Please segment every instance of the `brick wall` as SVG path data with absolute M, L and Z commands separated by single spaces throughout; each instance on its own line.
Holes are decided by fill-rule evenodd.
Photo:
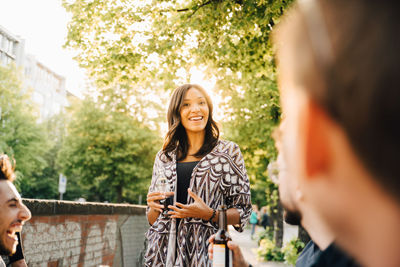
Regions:
M 67 266 L 123 266 L 127 267 L 136 266 L 142 266 L 141 262 L 144 249 L 144 234 L 149 227 L 145 216 L 145 206 L 117 204 L 89 203 L 72 202 L 68 201 L 36 200 L 24 199 L 24 202 L 32 212 L 32 218 L 23 228 L 22 235 L 25 258 L 28 266 L 54 267 Z

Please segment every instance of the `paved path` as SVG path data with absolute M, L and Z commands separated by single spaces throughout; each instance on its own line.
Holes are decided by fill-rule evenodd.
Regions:
M 251 239 L 250 235 L 251 231 L 250 228 L 246 228 L 242 233 L 237 232 L 230 226 L 229 232 L 231 236 L 233 241 L 237 243 L 240 247 L 243 255 L 247 262 L 251 263 L 255 267 L 286 267 L 290 265 L 279 262 L 258 262 L 256 259 L 256 253 L 255 251 L 258 247 L 257 241 Z M 290 240 L 294 233 L 297 233 L 295 228 L 290 228 L 290 226 L 287 230 L 287 234 L 285 235 L 284 239 Z M 257 231 L 262 231 L 262 227 L 257 227 Z M 286 226 L 285 229 L 286 231 Z

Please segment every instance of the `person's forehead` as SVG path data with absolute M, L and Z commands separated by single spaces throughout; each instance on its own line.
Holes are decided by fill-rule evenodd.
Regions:
M 19 199 L 21 198 L 18 192 L 12 182 L 5 180 L 0 180 L 0 204 L 3 204 L 9 200 L 14 198 Z
M 190 88 L 186 93 L 184 97 L 184 100 L 189 100 L 191 98 L 198 99 L 205 98 L 205 97 L 201 91 L 196 88 Z

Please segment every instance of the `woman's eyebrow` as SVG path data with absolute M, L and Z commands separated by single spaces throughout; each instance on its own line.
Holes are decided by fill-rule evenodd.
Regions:
M 201 97 L 196 98 L 198 99 L 205 99 L 205 97 L 201 96 Z M 184 101 L 188 101 L 192 99 L 190 99 L 184 99 Z

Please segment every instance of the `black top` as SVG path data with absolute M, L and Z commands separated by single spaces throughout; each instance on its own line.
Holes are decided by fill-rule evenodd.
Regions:
M 189 187 L 190 183 L 190 181 L 193 170 L 199 161 L 194 161 L 196 162 L 177 162 L 176 170 L 177 172 L 177 191 L 176 189 L 177 194 L 176 198 L 177 202 L 184 204 L 187 204 L 187 195 L 188 195 L 187 191 Z
M 298 258 L 296 263 L 296 267 L 359 267 L 360 265 L 358 264 L 344 252 L 340 249 L 333 243 L 327 248 L 322 252 L 317 245 L 311 240 L 306 246 Z
M 176 164 L 177 180 L 176 201 L 183 204 L 187 204 L 187 197 L 188 193 L 187 191 L 190 185 L 191 176 L 193 171 L 193 170 L 199 161 L 194 161 L 196 162 L 177 162 Z M 178 227 L 181 220 L 181 219 L 177 218 L 176 221 L 176 232 L 178 236 Z M 176 252 L 177 254 L 177 249 Z

